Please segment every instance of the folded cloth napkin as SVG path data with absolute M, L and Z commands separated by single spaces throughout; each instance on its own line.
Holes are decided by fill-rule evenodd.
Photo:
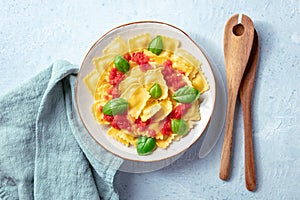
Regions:
M 75 103 L 75 81 L 78 67 L 66 61 L 58 61 L 25 84 L 11 92 L 0 98 L 0 198 L 5 199 L 107 199 L 119 199 L 118 194 L 114 191 L 113 184 L 113 179 L 116 171 L 122 163 L 121 159 L 110 154 L 100 147 L 89 135 L 84 128 L 77 114 Z

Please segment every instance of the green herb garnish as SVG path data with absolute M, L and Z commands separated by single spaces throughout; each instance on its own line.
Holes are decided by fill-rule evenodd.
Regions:
M 126 59 L 119 55 L 116 55 L 114 58 L 114 63 L 118 71 L 123 72 L 121 73 L 125 73 L 128 72 L 130 67 L 129 63 Z
M 176 101 L 182 103 L 190 103 L 196 100 L 200 97 L 200 92 L 196 89 L 192 87 L 188 86 L 185 86 L 179 89 L 173 94 L 172 98 Z
M 185 121 L 181 119 L 172 119 L 171 122 L 171 129 L 173 133 L 180 135 L 185 135 L 188 131 L 188 127 Z
M 159 55 L 162 51 L 164 47 L 162 39 L 163 38 L 159 35 L 157 36 L 149 43 L 148 50 L 157 55 Z
M 138 155 L 147 155 L 149 154 L 155 149 L 156 145 L 156 139 L 154 138 L 149 137 L 145 136 L 141 136 L 138 138 L 137 145 L 137 151 Z
M 117 98 L 109 101 L 105 104 L 102 110 L 102 113 L 108 115 L 112 116 L 114 115 L 123 114 L 128 108 L 129 104 L 125 99 L 121 98 Z

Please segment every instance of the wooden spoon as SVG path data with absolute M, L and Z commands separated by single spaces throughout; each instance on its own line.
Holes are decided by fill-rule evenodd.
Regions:
M 254 154 L 253 150 L 252 131 L 251 108 L 252 98 L 252 94 L 257 65 L 258 59 L 258 36 L 256 30 L 254 33 L 254 39 L 252 48 L 248 63 L 246 68 L 244 74 L 241 85 L 240 84 L 239 95 L 241 100 L 244 122 L 244 138 L 245 164 L 245 175 L 246 185 L 247 189 L 251 191 L 255 190 L 256 186 L 256 177 L 255 173 Z
M 228 179 L 230 172 L 230 162 L 232 146 L 232 135 L 234 115 L 236 100 L 243 74 L 247 64 L 250 54 L 253 42 L 254 34 L 254 28 L 252 20 L 246 15 L 242 15 L 241 23 L 238 23 L 238 13 L 230 18 L 226 24 L 224 32 L 224 53 L 226 72 L 227 86 L 228 98 L 227 109 L 226 124 L 223 147 L 222 151 L 220 169 L 220 173 L 219 175 L 221 179 L 226 180 Z

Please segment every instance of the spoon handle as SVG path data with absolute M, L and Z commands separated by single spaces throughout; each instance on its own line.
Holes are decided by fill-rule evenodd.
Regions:
M 222 151 L 220 166 L 220 170 L 219 177 L 223 180 L 227 180 L 229 176 L 230 172 L 230 163 L 232 147 L 232 133 L 233 127 L 234 115 L 236 100 L 237 95 L 236 92 L 228 92 L 227 112 L 226 117 L 226 125 L 224 139 Z
M 248 63 L 239 91 L 239 95 L 241 100 L 242 106 L 243 115 L 244 123 L 244 140 L 245 162 L 245 177 L 246 185 L 247 189 L 251 191 L 255 190 L 256 186 L 256 179 L 255 168 L 254 153 L 253 146 L 252 127 L 251 109 L 252 101 L 252 93 L 254 85 L 256 71 L 258 60 L 258 36 L 255 30 L 254 37 L 253 46 L 251 52 Z
M 251 104 L 251 93 L 246 92 L 244 93 L 240 93 L 241 98 L 242 107 L 244 122 L 244 136 L 245 140 L 244 141 L 245 161 L 245 176 L 246 186 L 248 190 L 253 191 L 256 187 L 256 179 L 255 170 L 254 157 L 253 144 L 252 133 Z

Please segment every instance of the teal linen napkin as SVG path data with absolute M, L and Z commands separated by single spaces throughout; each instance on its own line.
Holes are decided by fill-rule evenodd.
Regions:
M 122 163 L 121 159 L 110 154 L 100 147 L 89 135 L 84 128 L 77 114 L 75 103 L 75 81 L 78 67 L 66 61 L 58 61 L 29 81 L 20 87 L 0 98 L 0 197 L 3 199 L 119 199 L 118 194 L 114 191 L 113 184 L 113 179 L 116 171 Z

